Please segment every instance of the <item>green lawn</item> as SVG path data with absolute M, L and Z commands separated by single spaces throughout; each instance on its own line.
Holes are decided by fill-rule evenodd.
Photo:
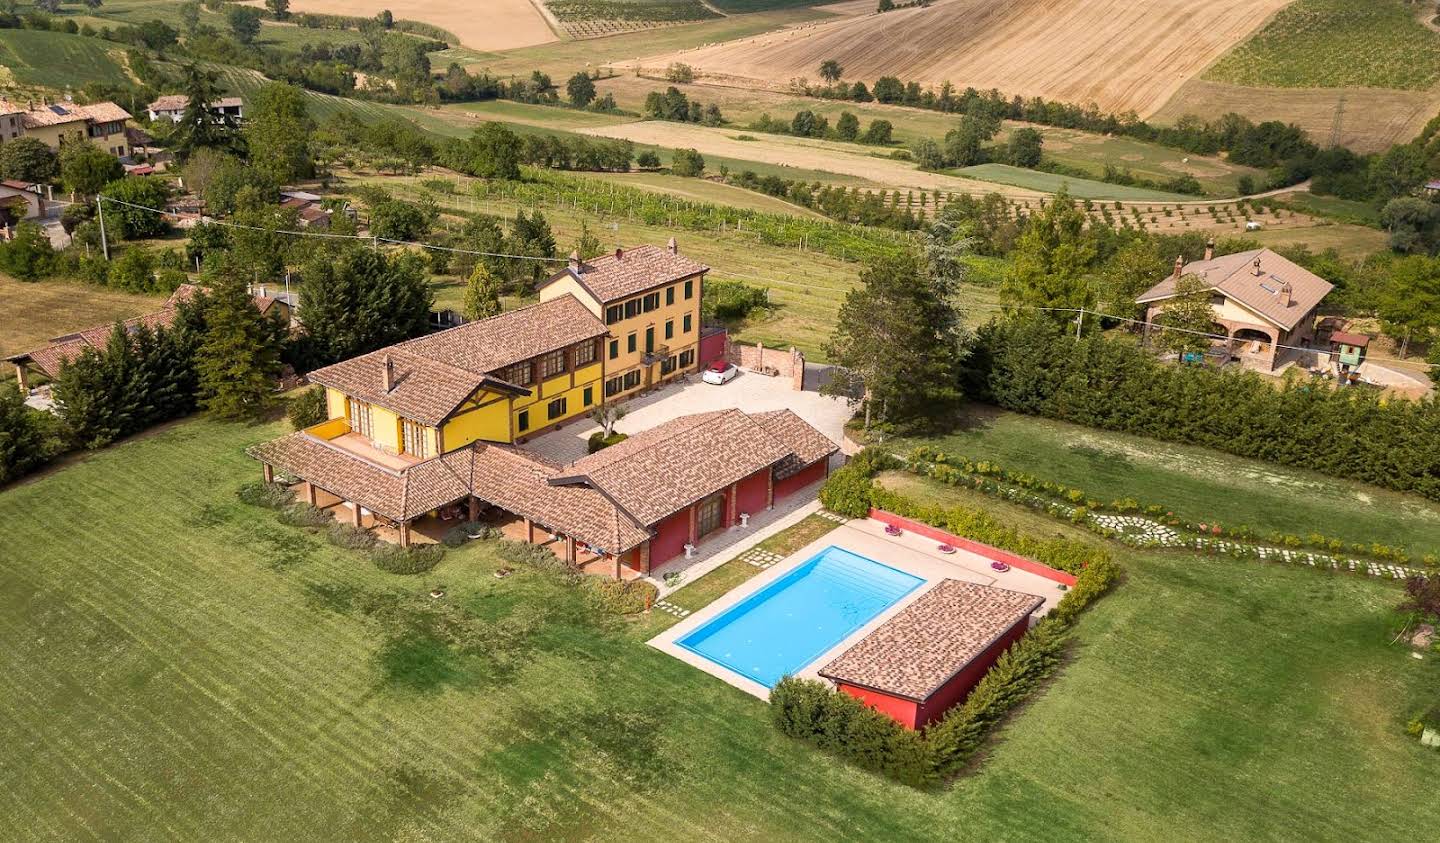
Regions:
M 1003 164 L 987 163 L 949 171 L 961 176 L 990 182 L 1052 193 L 1057 192 L 1063 187 L 1067 188 L 1071 196 L 1080 199 L 1100 199 L 1138 201 L 1200 201 L 1199 197 L 1129 186 L 1115 185 L 1095 180 L 1065 176 Z
M 1009 468 L 1081 488 L 1105 501 L 1129 497 L 1167 507 L 1183 517 L 1197 521 L 1216 520 L 1227 526 L 1248 525 L 1256 529 L 1304 535 L 1313 531 L 1355 542 L 1403 544 L 1420 553 L 1440 552 L 1440 506 L 1422 499 L 1300 470 L 1222 454 L 1205 448 L 1177 445 L 975 406 L 964 414 L 958 431 L 928 442 L 971 459 L 989 459 Z M 908 440 L 891 444 L 899 451 L 909 446 Z
M 1289 88 L 1382 88 L 1424 90 L 1440 82 L 1440 35 L 1424 27 L 1416 18 L 1417 5 L 1406 0 L 1298 0 L 1280 11 L 1265 27 L 1214 63 L 1205 74 L 1206 79 L 1256 87 Z M 1435 3 L 1420 3 L 1434 10 Z
M 0 76 L 7 70 L 12 84 L 43 86 L 56 89 L 77 88 L 92 82 L 114 85 L 128 85 L 131 81 L 123 65 L 123 50 L 120 46 L 92 38 L 46 31 L 7 29 L 0 31 Z
M 642 643 L 673 619 L 658 613 L 638 622 L 601 614 L 577 591 L 529 570 L 495 580 L 495 560 L 484 544 L 452 553 L 429 576 L 394 577 L 235 501 L 234 489 L 260 474 L 242 449 L 282 430 L 190 419 L 0 493 L 0 741 L 8 748 L 0 822 L 28 837 L 134 839 L 512 839 L 1021 840 L 1409 839 L 1440 822 L 1431 790 L 1437 756 L 1401 734 L 1404 722 L 1440 682 L 1440 660 L 1415 661 L 1387 643 L 1385 611 L 1397 598 L 1393 585 L 1353 577 L 1163 555 L 1126 555 L 1128 581 L 1080 620 L 1074 657 L 1048 688 L 1010 722 L 976 771 L 939 793 L 918 793 L 850 768 L 772 732 L 764 704 Z M 442 601 L 425 596 L 437 584 L 448 590 Z

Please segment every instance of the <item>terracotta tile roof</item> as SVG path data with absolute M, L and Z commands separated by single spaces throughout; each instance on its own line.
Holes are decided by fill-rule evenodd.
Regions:
M 167 95 L 159 97 L 147 106 L 148 110 L 159 112 L 161 111 L 182 110 L 186 108 L 188 103 L 188 97 L 185 95 Z
M 28 128 L 62 125 L 81 120 L 100 122 L 125 121 L 132 116 L 122 108 L 112 102 L 107 101 L 88 105 L 80 105 L 68 102 L 45 105 L 25 112 L 23 118 L 24 125 Z
M 817 461 L 828 457 L 839 449 L 835 442 L 789 409 L 750 414 L 750 418 L 756 421 L 768 432 L 793 452 L 775 467 L 775 480 L 785 479 Z
M 574 297 L 569 295 L 384 348 L 311 372 L 308 379 L 430 425 L 438 424 L 484 383 L 509 386 L 490 374 L 512 364 L 607 333 L 604 325 Z M 382 380 L 387 355 L 394 365 L 393 389 L 385 391 Z
M 710 267 L 673 252 L 668 248 L 649 245 L 644 245 L 631 249 L 626 249 L 589 259 L 576 266 L 572 264 L 542 283 L 542 287 L 562 277 L 573 277 L 602 303 L 615 301 L 655 287 L 708 271 Z
M 564 478 L 581 478 L 602 490 L 647 526 L 744 478 L 793 455 L 791 449 L 758 422 L 740 410 L 732 409 L 684 416 L 635 435 L 622 442 L 576 461 L 564 470 Z
M 558 468 L 529 453 L 504 446 L 475 443 L 401 469 L 388 469 L 301 431 L 248 449 L 249 455 L 394 521 L 409 520 L 472 495 L 606 552 L 623 553 L 648 539 L 651 534 L 596 490 L 582 487 L 555 488 L 546 484 Z
M 820 676 L 923 702 L 982 653 L 1001 635 L 1039 608 L 1045 601 L 1042 597 L 954 579 L 942 580 L 819 671 Z
M 1344 344 L 1359 347 L 1367 347 L 1371 339 L 1368 335 L 1360 334 L 1356 334 L 1340 331 L 1335 331 L 1330 334 L 1330 341 L 1336 343 Z
M 1285 330 L 1292 330 L 1334 288 L 1330 283 L 1269 249 L 1259 249 L 1216 257 L 1207 261 L 1196 261 L 1182 266 L 1182 275 L 1198 275 L 1211 287 Z M 1175 296 L 1175 277 L 1171 275 L 1149 289 L 1136 300 L 1141 305 Z M 1281 288 L 1288 283 L 1291 289 L 1289 306 L 1281 303 Z M 1255 271 L 1258 260 L 1259 276 Z

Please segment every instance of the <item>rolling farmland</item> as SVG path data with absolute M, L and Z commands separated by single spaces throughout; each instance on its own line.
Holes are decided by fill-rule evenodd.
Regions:
M 785 86 L 793 77 L 815 78 L 820 61 L 838 59 L 848 79 L 871 81 L 886 74 L 934 85 L 944 82 L 1079 103 L 1094 103 L 1104 110 L 1148 114 L 1159 108 L 1183 83 L 1264 24 L 1288 0 L 1158 0 L 1140 5 L 1126 0 L 1025 0 L 1002 4 L 987 0 L 942 0 L 934 5 L 822 22 L 687 51 L 653 56 L 638 62 L 645 70 L 657 70 L 679 60 L 714 78 L 759 87 Z
M 123 65 L 123 49 L 117 45 L 108 51 L 104 42 L 76 35 L 34 30 L 0 29 L 0 64 L 9 76 L 8 83 L 56 88 L 77 87 L 94 82 L 119 85 L 131 82 Z

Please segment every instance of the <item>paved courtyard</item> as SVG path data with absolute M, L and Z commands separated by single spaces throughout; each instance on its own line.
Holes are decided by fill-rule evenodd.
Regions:
M 684 415 L 716 410 L 737 408 L 750 413 L 789 408 L 838 444 L 842 442 L 844 425 L 852 413 L 845 401 L 825 396 L 813 391 L 795 391 L 789 378 L 770 377 L 743 370 L 736 378 L 723 385 L 704 384 L 697 375 L 624 403 L 629 413 L 615 426 L 619 432 L 634 434 Z M 585 455 L 588 437 L 601 428 L 587 419 L 546 434 L 525 443 L 524 448 L 536 451 L 553 461 L 567 464 Z

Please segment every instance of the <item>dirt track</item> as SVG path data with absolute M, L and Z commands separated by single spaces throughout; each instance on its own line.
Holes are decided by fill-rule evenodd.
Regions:
M 459 37 L 462 45 L 481 50 L 503 50 L 552 42 L 558 39 L 531 0 L 416 0 L 399 6 L 391 0 L 292 0 L 291 11 L 346 15 L 373 15 L 390 8 L 395 17 L 424 22 L 444 28 Z
M 1247 36 L 1290 0 L 942 0 L 927 8 L 913 8 L 811 24 L 731 42 L 642 59 L 640 66 L 657 69 L 679 60 L 703 72 L 753 79 L 756 87 L 784 87 L 792 78 L 816 79 L 819 63 L 833 57 L 843 65 L 846 78 L 871 82 L 884 74 L 935 85 L 947 80 L 961 87 L 996 88 L 1006 93 L 1094 104 L 1107 111 L 1135 110 L 1144 116 L 1159 108 L 1188 79 Z

